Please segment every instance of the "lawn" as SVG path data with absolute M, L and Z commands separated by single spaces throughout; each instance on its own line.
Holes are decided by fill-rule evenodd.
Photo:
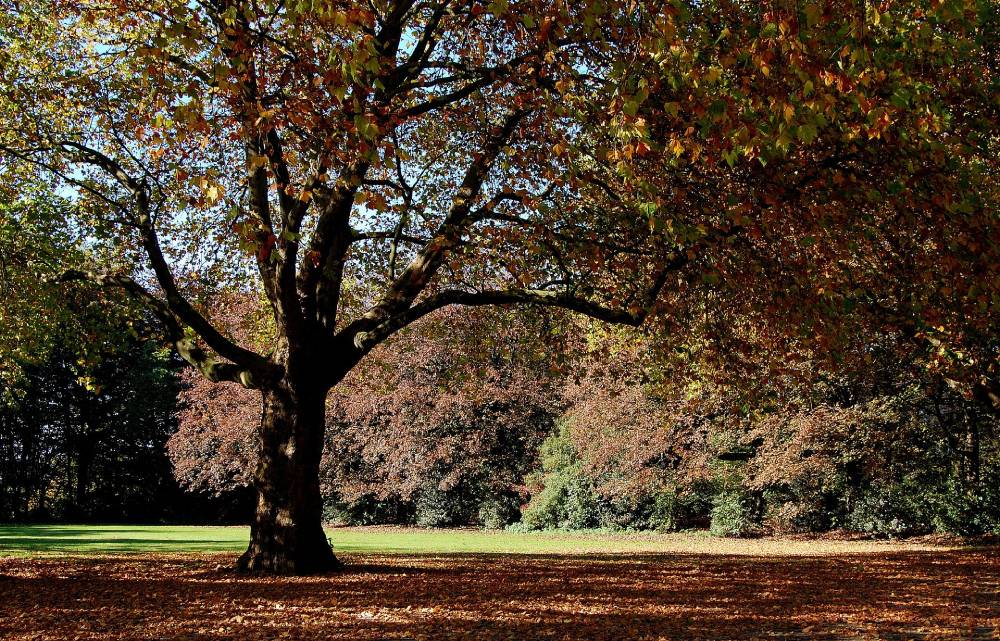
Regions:
M 1000 555 L 995 548 L 948 548 L 926 544 L 788 539 L 720 540 L 699 533 L 666 535 L 524 534 L 384 528 L 337 528 L 329 534 L 349 570 L 328 576 L 256 579 L 234 575 L 227 568 L 247 539 L 246 527 L 14 526 L 0 528 L 0 636 L 4 641 L 137 640 L 347 639 L 368 641 L 431 639 L 606 639 L 683 640 L 694 639 L 1000 639 Z
M 328 535 L 338 553 L 421 554 L 493 553 L 502 554 L 581 554 L 596 553 L 619 554 L 665 554 L 680 553 L 772 556 L 779 555 L 829 555 L 864 552 L 941 550 L 941 546 L 870 541 L 829 541 L 774 539 L 739 540 L 713 538 L 703 532 L 672 534 L 531 533 L 489 532 L 471 529 L 429 529 L 386 527 L 330 528 Z M 136 553 L 236 553 L 246 548 L 249 528 L 217 526 L 54 525 L 0 526 L 0 556 L 50 554 L 82 555 Z

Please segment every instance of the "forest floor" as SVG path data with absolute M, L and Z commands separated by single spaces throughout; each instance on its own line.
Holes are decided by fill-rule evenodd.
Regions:
M 227 570 L 246 535 L 244 528 L 65 528 L 0 528 L 0 640 L 162 640 L 348 639 L 366 641 L 421 639 L 658 639 L 928 639 L 1000 639 L 1000 549 L 993 547 L 960 548 L 927 542 L 894 543 L 851 540 L 786 539 L 722 540 L 700 535 L 527 535 L 378 528 L 333 529 L 330 534 L 349 570 L 317 577 L 253 579 L 235 575 Z

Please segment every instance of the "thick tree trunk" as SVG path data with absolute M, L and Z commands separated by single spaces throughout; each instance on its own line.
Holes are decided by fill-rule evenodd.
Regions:
M 274 389 L 264 390 L 259 463 L 254 477 L 258 497 L 249 546 L 238 562 L 237 570 L 255 574 L 310 574 L 338 569 L 341 565 L 334 554 L 322 528 L 322 504 L 319 485 L 319 465 L 323 446 L 325 394 L 317 391 L 304 392 L 283 382 Z

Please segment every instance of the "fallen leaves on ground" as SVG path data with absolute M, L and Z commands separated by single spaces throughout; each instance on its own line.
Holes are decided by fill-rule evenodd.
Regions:
M 995 639 L 1000 638 L 1000 554 L 994 549 L 806 557 L 748 557 L 684 554 L 632 556 L 551 556 L 495 555 L 402 556 L 344 555 L 350 569 L 340 574 L 297 578 L 245 578 L 228 572 L 229 556 L 128 556 L 85 558 L 0 558 L 0 638 L 7 640 L 160 640 L 183 641 L 283 639 L 351 639 L 357 641 L 439 639 L 608 639 Z

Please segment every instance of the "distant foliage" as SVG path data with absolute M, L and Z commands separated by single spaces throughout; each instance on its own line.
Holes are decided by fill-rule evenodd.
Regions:
M 549 358 L 543 345 L 531 341 L 521 314 L 475 311 L 444 311 L 370 356 L 369 361 L 333 395 L 328 439 L 342 449 L 335 467 L 339 492 L 346 501 L 368 494 L 406 499 L 433 480 L 443 491 L 476 486 L 489 495 L 503 494 L 516 486 L 561 406 L 555 380 L 547 373 Z
M 542 448 L 541 465 L 521 527 L 531 529 L 579 527 L 569 515 L 585 512 L 585 527 L 642 528 L 707 526 L 720 536 L 815 532 L 841 528 L 888 536 L 903 536 L 936 531 L 972 535 L 1000 530 L 1000 512 L 994 477 L 1000 457 L 997 421 L 987 407 L 956 393 L 938 376 L 869 343 L 869 366 L 854 372 L 839 372 L 818 368 L 807 378 L 774 379 L 756 392 L 719 376 L 688 378 L 676 376 L 682 369 L 664 369 L 665 360 L 636 349 L 618 351 L 608 367 L 582 376 L 569 386 L 567 411 L 559 429 Z
M 674 530 L 690 523 L 692 502 L 689 497 L 681 496 L 674 489 L 649 487 L 641 491 L 632 491 L 622 494 L 607 493 L 608 486 L 586 471 L 578 446 L 574 440 L 572 423 L 568 420 L 561 420 L 556 432 L 543 443 L 540 452 L 540 470 L 527 479 L 528 487 L 532 492 L 531 500 L 524 509 L 517 530 L 536 530 L 559 529 L 568 530 L 597 528 L 615 530 L 631 529 Z
M 529 481 L 529 487 L 534 484 L 537 489 L 521 515 L 523 526 L 528 529 L 584 529 L 597 527 L 600 522 L 600 507 L 590 482 L 581 472 L 581 464 L 568 434 L 569 424 L 563 421 L 558 428 L 558 432 L 543 443 L 540 452 L 541 470 Z
M 82 366 L 72 350 L 56 344 L 42 361 L 24 365 L 17 384 L 0 388 L 0 480 L 0 521 L 51 520 L 97 521 L 146 521 L 177 517 L 181 502 L 163 446 L 175 427 L 173 412 L 177 385 L 174 361 L 154 345 L 132 338 L 94 355 L 97 364 Z
M 261 412 L 259 392 L 233 383 L 214 384 L 192 369 L 186 369 L 181 376 L 182 385 L 177 408 L 178 429 L 167 442 L 167 449 L 177 479 L 186 489 L 219 495 L 251 485 L 257 462 L 258 430 Z M 225 324 L 226 332 L 240 343 L 262 347 L 265 340 L 267 320 L 258 301 L 246 294 L 232 293 L 211 298 L 205 302 Z
M 427 526 L 476 525 L 488 528 L 551 529 L 670 530 L 703 527 L 723 536 L 818 532 L 841 528 L 888 537 L 939 531 L 971 535 L 997 531 L 1000 518 L 997 423 L 990 413 L 911 361 L 899 360 L 895 350 L 871 351 L 872 363 L 864 369 L 842 373 L 818 367 L 808 375 L 769 380 L 756 390 L 741 389 L 725 372 L 699 373 L 691 356 L 686 365 L 663 355 L 653 338 L 568 324 L 553 318 L 516 319 L 505 312 L 464 312 L 429 318 L 374 352 L 368 362 L 340 386 L 328 405 L 328 450 L 322 466 L 327 520 L 351 524 L 408 523 Z M 223 491 L 249 483 L 258 413 L 248 391 L 210 386 L 192 378 L 184 391 L 179 430 L 169 445 L 177 474 L 187 487 Z M 570 361 L 539 337 L 552 334 L 583 356 Z
M 740 491 L 729 490 L 721 492 L 714 497 L 714 503 L 711 513 L 710 531 L 714 536 L 731 537 L 739 537 L 748 536 L 759 532 L 757 519 L 749 499 L 746 494 Z
M 350 523 L 403 522 L 440 525 L 458 523 L 480 523 L 499 528 L 518 519 L 525 474 L 533 467 L 537 449 L 563 407 L 558 378 L 553 375 L 558 349 L 549 350 L 561 340 L 560 319 L 502 310 L 443 310 L 378 349 L 338 387 L 327 403 L 327 447 L 322 470 L 327 519 Z M 179 480 L 188 488 L 223 493 L 250 484 L 256 463 L 255 446 L 260 415 L 256 393 L 233 385 L 216 386 L 192 374 L 184 377 L 178 431 L 167 446 Z M 233 323 L 257 314 L 255 302 L 244 298 L 241 303 L 231 302 Z M 251 342 L 253 331 L 246 322 L 232 331 L 244 341 Z

